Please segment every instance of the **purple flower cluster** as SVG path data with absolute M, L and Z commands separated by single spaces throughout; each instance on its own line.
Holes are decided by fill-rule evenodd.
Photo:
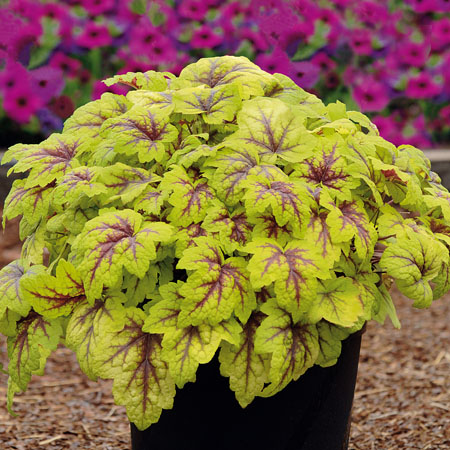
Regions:
M 316 93 L 326 102 L 338 99 L 371 115 L 383 135 L 396 144 L 407 143 L 423 147 L 450 140 L 450 5 L 448 0 L 282 0 L 119 0 L 62 0 L 58 1 L 10 0 L 9 5 L 0 9 L 0 92 L 4 114 L 27 129 L 41 129 L 44 133 L 60 129 L 63 121 L 76 107 L 109 91 L 121 94 L 128 92 L 125 87 L 106 87 L 100 80 L 114 74 L 132 71 L 163 70 L 177 74 L 189 62 L 204 56 L 231 54 L 247 56 L 267 71 L 286 74 L 306 90 Z

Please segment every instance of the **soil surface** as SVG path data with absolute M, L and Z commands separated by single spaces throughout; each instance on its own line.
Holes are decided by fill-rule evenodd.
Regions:
M 422 311 L 411 308 L 411 302 L 397 293 L 393 293 L 403 329 L 396 331 L 388 321 L 384 326 L 370 322 L 363 337 L 358 378 L 353 410 L 353 418 L 349 450 L 398 450 L 402 449 L 443 450 L 450 449 L 450 295 L 433 303 L 430 309 Z M 6 409 L 6 390 L 7 376 L 0 373 L 0 450 L 34 450 L 38 449 L 55 450 L 69 449 L 124 450 L 130 448 L 129 427 L 123 407 L 115 405 L 111 393 L 112 382 L 106 381 L 92 382 L 80 371 L 74 353 L 61 347 L 48 359 L 45 376 L 33 378 L 26 393 L 16 396 L 14 407 L 17 417 L 10 416 Z M 0 265 L 20 256 L 20 246 L 15 225 L 8 226 L 0 241 Z M 0 362 L 6 363 L 6 339 L 0 339 Z

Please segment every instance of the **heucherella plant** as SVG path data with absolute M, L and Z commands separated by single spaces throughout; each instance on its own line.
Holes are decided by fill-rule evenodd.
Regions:
M 163 409 L 172 409 L 176 389 L 196 380 L 196 369 L 218 355 L 221 374 L 227 378 L 242 408 L 258 396 L 272 396 L 315 364 L 326 367 L 335 364 L 341 352 L 341 341 L 372 319 L 383 322 L 387 315 L 396 327 L 400 326 L 389 291 L 392 282 L 421 309 L 449 290 L 450 196 L 422 153 L 412 146 L 396 147 L 379 136 L 377 129 L 365 116 L 337 102 L 327 106 L 283 75 L 267 73 L 244 57 L 225 56 L 203 59 L 186 67 L 178 77 L 163 72 L 129 73 L 106 80 L 106 84 L 124 83 L 135 88 L 125 96 L 108 93 L 80 108 L 66 121 L 63 132 L 35 145 L 16 144 L 8 150 L 2 162 L 17 161 L 11 170 L 27 175 L 16 181 L 5 203 L 4 219 L 22 216 L 20 230 L 24 242 L 22 256 L 0 271 L 0 328 L 8 338 L 8 405 L 11 411 L 14 394 L 26 389 L 32 375 L 43 373 L 47 356 L 62 343 L 75 352 L 82 370 L 92 379 L 112 379 L 115 402 L 126 407 L 129 419 L 141 430 L 158 421 Z

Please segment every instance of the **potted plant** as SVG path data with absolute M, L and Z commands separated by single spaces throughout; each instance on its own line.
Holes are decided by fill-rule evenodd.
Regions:
M 359 348 L 347 337 L 357 335 L 370 318 L 382 323 L 388 315 L 396 327 L 400 326 L 389 291 L 392 282 L 421 309 L 449 290 L 450 196 L 422 153 L 412 146 L 396 147 L 379 136 L 376 128 L 364 115 L 338 102 L 326 105 L 282 75 L 266 73 L 244 57 L 205 58 L 185 68 L 178 78 L 168 73 L 129 73 L 106 80 L 106 84 L 124 83 L 135 88 L 125 96 L 106 93 L 101 99 L 82 106 L 66 121 L 63 132 L 35 145 L 14 144 L 5 155 L 2 162 L 17 160 L 12 170 L 27 176 L 15 182 L 5 204 L 5 219 L 21 215 L 22 257 L 0 271 L 0 330 L 8 336 L 8 405 L 11 410 L 14 394 L 26 389 L 32 374 L 43 374 L 46 358 L 61 342 L 75 352 L 81 368 L 90 379 L 114 379 L 113 394 L 117 404 L 124 405 L 133 428 L 135 449 L 144 438 L 137 430 L 154 431 L 171 413 L 177 387 L 177 399 L 187 391 L 182 417 L 147 445 L 151 448 L 175 448 L 168 443 L 174 435 L 183 448 L 204 448 L 194 440 L 219 423 L 223 432 L 214 445 L 218 450 L 240 440 L 252 446 L 264 403 L 283 397 L 285 403 L 273 406 L 267 436 L 258 431 L 263 448 L 300 448 L 298 438 L 286 437 L 274 423 L 298 433 L 296 415 L 311 394 L 313 378 L 326 377 L 316 367 L 339 367 L 342 340 L 350 346 L 350 391 L 344 430 L 348 422 Z M 204 388 L 215 375 L 230 386 L 243 410 L 242 416 L 229 412 L 215 388 Z M 316 413 L 308 411 L 304 423 L 324 436 L 330 429 L 316 430 L 311 422 Z M 255 402 L 259 405 L 248 424 L 245 416 Z M 334 396 L 342 387 L 332 384 L 327 388 Z M 234 437 L 230 422 L 242 428 Z M 336 412 L 331 409 L 329 423 L 336 423 Z M 207 409 L 199 420 L 197 405 Z M 294 392 L 307 379 L 301 395 Z M 325 443 L 320 450 L 338 448 Z M 316 447 L 305 440 L 304 449 Z M 288 417 L 282 414 L 290 402 Z M 342 448 L 346 447 L 340 426 Z

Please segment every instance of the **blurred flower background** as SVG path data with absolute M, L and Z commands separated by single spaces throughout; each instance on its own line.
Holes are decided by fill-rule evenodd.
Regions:
M 104 85 L 100 80 L 118 73 L 157 70 L 179 73 L 183 66 L 202 57 L 230 54 L 246 56 L 267 71 L 286 74 L 306 90 L 316 94 L 326 103 L 339 99 L 348 105 L 370 115 L 384 137 L 397 145 L 406 143 L 422 148 L 439 147 L 450 143 L 450 2 L 445 0 L 186 0 L 11 0 L 0 8 L 0 146 L 5 147 L 18 141 L 38 142 L 51 132 L 61 130 L 63 122 L 76 108 L 107 91 L 125 95 L 127 87 Z

